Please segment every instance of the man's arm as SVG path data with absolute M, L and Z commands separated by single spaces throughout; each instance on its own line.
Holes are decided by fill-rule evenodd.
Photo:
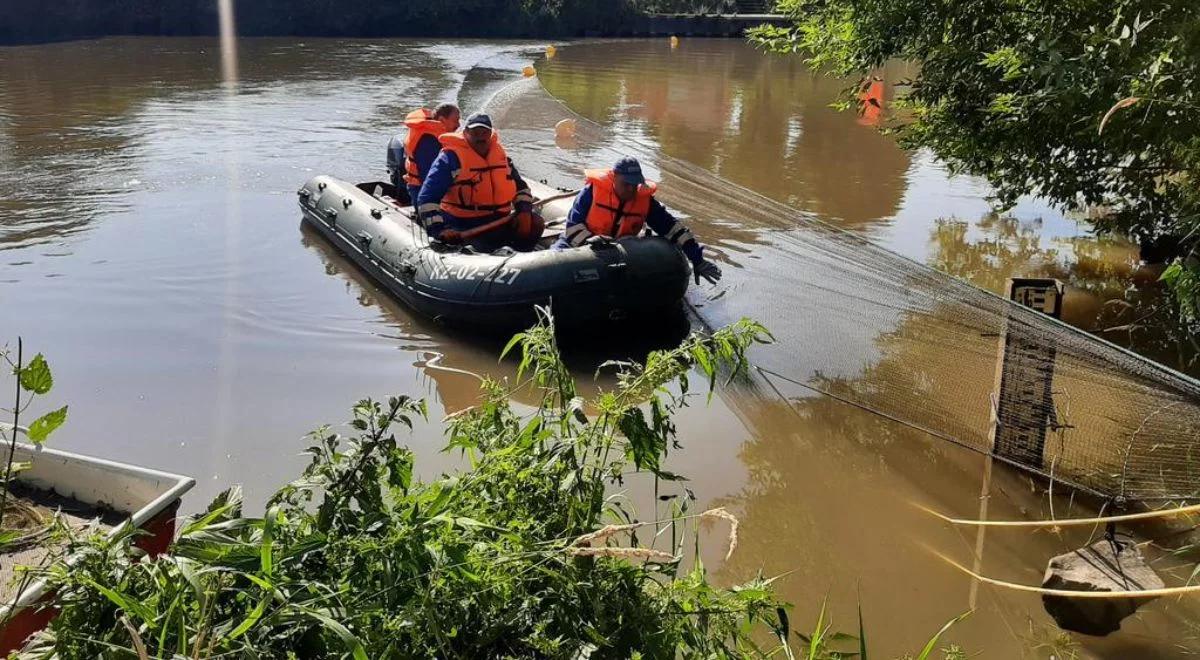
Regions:
M 436 238 L 445 227 L 444 220 L 440 206 L 441 200 L 453 183 L 452 171 L 459 169 L 458 157 L 449 151 L 442 151 L 434 160 L 424 180 L 416 202 L 418 215 L 429 236 Z
M 569 246 L 576 247 L 583 245 L 592 235 L 586 224 L 586 219 L 592 204 L 593 193 L 591 184 L 587 184 L 578 193 L 567 216 L 567 220 L 562 237 Z
M 703 261 L 702 248 L 688 228 L 674 217 L 660 202 L 652 198 L 646 221 L 648 226 L 657 234 L 676 244 L 691 261 L 695 264 Z
M 430 134 L 426 134 L 419 140 L 414 153 L 408 156 L 417 164 L 418 176 L 423 181 L 433 163 L 441 151 L 441 145 L 437 137 Z
M 520 175 L 511 158 L 508 158 L 508 164 L 511 177 L 516 185 L 517 191 L 514 201 L 514 210 L 518 212 L 527 212 L 532 211 L 532 206 L 533 198 L 528 185 Z

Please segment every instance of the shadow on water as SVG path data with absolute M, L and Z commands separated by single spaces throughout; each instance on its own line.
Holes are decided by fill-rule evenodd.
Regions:
M 493 377 L 513 376 L 519 359 L 515 351 L 503 360 L 497 359 L 513 335 L 512 330 L 493 330 L 447 326 L 413 312 L 393 297 L 315 230 L 302 221 L 300 228 L 302 244 L 321 259 L 326 275 L 342 278 L 354 286 L 360 304 L 379 309 L 401 334 L 437 336 L 445 343 L 457 346 L 446 366 L 474 374 L 487 374 Z M 611 369 L 599 369 L 607 361 L 644 361 L 649 352 L 676 347 L 693 328 L 685 308 L 681 307 L 664 311 L 649 324 L 646 319 L 636 319 L 597 326 L 571 328 L 559 332 L 558 341 L 565 362 L 579 377 L 583 396 L 592 396 L 598 392 L 598 388 L 612 386 Z M 433 369 L 430 376 L 439 381 L 438 394 L 444 400 L 457 402 L 447 407 L 457 410 L 466 407 L 462 401 L 475 401 L 478 395 L 478 380 L 451 378 L 445 382 L 439 380 L 443 375 L 455 372 Z M 456 386 L 460 380 L 465 387 L 462 391 Z M 523 403 L 532 403 L 533 399 L 524 399 Z

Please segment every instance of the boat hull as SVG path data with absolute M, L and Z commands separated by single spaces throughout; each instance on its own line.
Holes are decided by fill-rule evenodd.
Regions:
M 670 243 L 657 237 L 632 237 L 613 242 L 560 250 L 542 250 L 504 255 L 475 253 L 431 244 L 420 227 L 413 221 L 411 208 L 393 202 L 378 183 L 375 195 L 356 185 L 326 176 L 317 176 L 298 191 L 304 220 L 389 292 L 417 312 L 443 323 L 480 329 L 507 330 L 526 327 L 536 320 L 536 306 L 550 306 L 559 325 L 580 326 L 656 315 L 679 308 L 687 288 L 690 269 L 684 256 Z M 535 186 L 534 195 L 542 199 L 556 192 L 544 186 Z M 550 212 L 565 213 L 565 203 Z

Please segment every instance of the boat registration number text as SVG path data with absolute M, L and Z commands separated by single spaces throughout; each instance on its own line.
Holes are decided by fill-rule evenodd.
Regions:
M 439 281 L 450 280 L 475 280 L 482 279 L 482 282 L 492 282 L 504 285 L 512 285 L 521 273 L 521 269 L 504 267 L 498 268 L 485 268 L 466 266 L 455 267 L 438 264 L 431 269 L 430 279 Z

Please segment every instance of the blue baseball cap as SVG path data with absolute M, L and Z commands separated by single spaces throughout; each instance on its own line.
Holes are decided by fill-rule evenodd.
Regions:
M 488 114 L 478 113 L 470 116 L 467 120 L 465 127 L 469 129 L 477 127 L 485 127 L 489 129 L 493 129 L 492 120 Z
M 613 168 L 614 174 L 626 182 L 633 185 L 643 185 L 646 180 L 643 174 L 639 163 L 635 158 L 629 157 L 623 157 L 617 161 Z

